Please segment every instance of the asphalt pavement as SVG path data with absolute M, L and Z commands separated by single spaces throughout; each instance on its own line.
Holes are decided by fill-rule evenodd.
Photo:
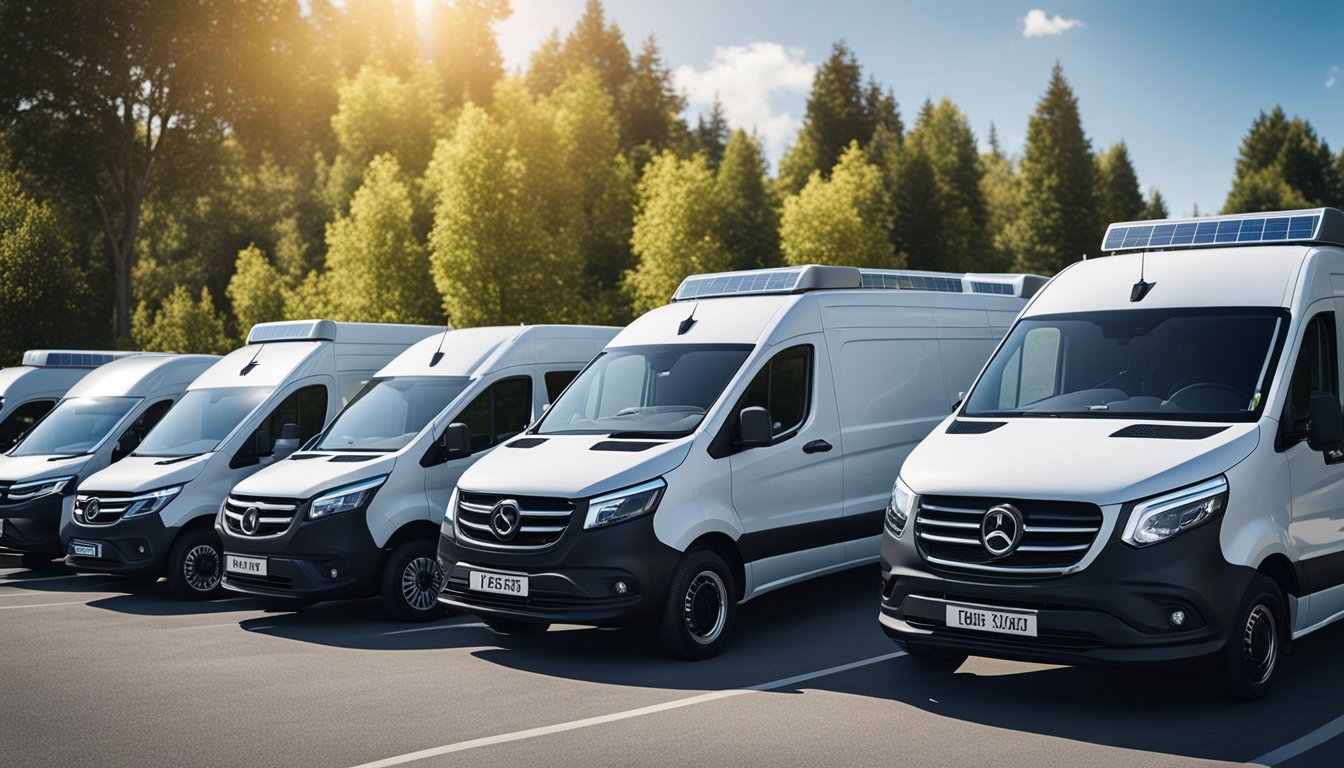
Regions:
M 149 584 L 55 568 L 33 571 L 0 565 L 0 765 L 15 768 L 46 766 L 529 766 L 935 766 L 1170 766 L 1268 764 L 1297 768 L 1344 764 L 1344 625 L 1323 630 L 1298 642 L 1270 699 L 1249 704 L 1227 701 L 1202 668 L 1156 671 L 1078 669 L 973 658 L 955 670 L 925 665 L 900 653 L 877 626 L 877 576 L 873 568 L 845 573 L 767 595 L 741 608 L 735 641 L 722 656 L 703 663 L 678 662 L 659 655 L 646 632 L 556 627 L 545 633 L 502 636 L 463 614 L 419 626 L 384 619 L 376 601 L 321 603 L 300 611 L 246 597 L 200 604 L 175 601 L 162 581 Z

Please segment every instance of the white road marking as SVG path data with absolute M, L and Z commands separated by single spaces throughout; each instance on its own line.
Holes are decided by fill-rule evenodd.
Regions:
M 1340 716 L 1309 733 L 1248 763 L 1250 765 L 1276 766 L 1315 748 L 1344 733 L 1344 716 Z
M 17 585 L 46 582 L 66 579 L 86 577 L 86 574 L 73 573 L 68 575 L 22 579 L 8 578 L 0 578 L 0 586 L 9 585 Z
M 359 765 L 353 768 L 386 768 L 468 750 L 555 734 L 663 712 L 742 695 L 790 687 L 807 681 L 876 664 L 906 655 L 902 650 L 849 663 L 748 687 L 706 693 L 621 712 L 449 744 Z
M 72 605 L 85 605 L 86 601 L 72 601 L 70 602 L 64 602 L 50 603 L 8 606 L 0 606 L 0 610 L 9 610 L 27 608 L 31 608 L 50 607 Z
M 445 624 L 384 632 L 378 634 L 382 636 L 388 636 L 431 631 L 448 629 L 482 627 L 487 626 L 482 622 L 471 622 L 469 623 Z

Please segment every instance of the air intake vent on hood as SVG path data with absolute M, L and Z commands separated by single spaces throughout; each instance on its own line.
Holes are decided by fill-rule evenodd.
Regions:
M 589 450 L 598 451 L 637 452 L 649 449 L 660 444 L 656 442 L 638 442 L 609 440 L 596 443 Z
M 1111 434 L 1110 437 L 1124 438 L 1169 439 L 1182 440 L 1197 440 L 1206 438 L 1226 430 L 1227 426 L 1197 426 L 1162 424 L 1136 424 L 1121 429 Z
M 376 456 L 365 454 L 348 454 L 346 455 L 339 455 L 331 457 L 329 461 L 333 463 L 357 463 L 372 460 Z
M 1006 425 L 1006 422 L 972 421 L 954 420 L 946 430 L 946 434 L 984 434 L 995 430 Z
M 544 438 L 522 438 L 504 444 L 507 447 L 521 449 L 526 449 L 535 447 L 544 443 L 548 440 Z

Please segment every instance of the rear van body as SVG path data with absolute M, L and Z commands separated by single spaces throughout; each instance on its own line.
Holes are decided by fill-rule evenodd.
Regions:
M 203 355 L 142 354 L 112 360 L 81 377 L 50 412 L 45 414 L 0 461 L 0 516 L 4 516 L 3 546 L 30 554 L 30 560 L 58 558 L 64 551 L 59 535 L 62 525 L 71 518 L 77 483 L 127 456 L 183 394 L 190 382 L 220 358 Z
M 202 598 L 218 594 L 223 560 L 212 522 L 230 488 L 252 473 L 287 456 L 318 433 L 375 372 L 414 343 L 442 330 L 431 327 L 308 320 L 258 324 L 249 331 L 248 344 L 224 357 L 194 380 L 177 408 L 153 430 L 129 458 L 80 482 L 78 499 L 61 535 L 67 546 L 67 563 L 82 570 L 149 576 L 166 574 L 172 590 L 181 597 Z
M 214 522 L 225 549 L 224 588 L 243 593 L 307 600 L 380 596 L 391 615 L 406 620 L 426 620 L 443 613 L 436 599 L 444 581 L 435 559 L 439 523 L 461 473 L 496 446 L 523 431 L 617 332 L 616 328 L 569 326 L 513 326 L 451 330 L 420 341 L 383 368 L 310 447 L 241 481 L 233 488 Z M 442 436 L 451 422 L 467 424 L 474 452 L 455 458 L 442 449 Z
M 1110 225 L 1102 249 L 1116 254 L 1078 263 L 1062 271 L 1030 303 L 957 412 L 921 443 L 905 462 L 889 503 L 882 549 L 881 627 L 916 655 L 957 660 L 969 654 L 1066 664 L 1159 664 L 1212 658 L 1230 694 L 1246 699 L 1266 693 L 1289 642 L 1344 617 L 1344 420 L 1341 416 L 1339 341 L 1344 334 L 1344 211 L 1315 210 Z
M 890 482 L 907 451 L 947 414 L 1041 278 L 877 271 L 814 266 L 687 277 L 670 305 L 647 312 L 616 336 L 533 428 L 473 465 L 461 478 L 442 527 L 438 558 L 447 577 L 442 603 L 478 614 L 499 631 L 529 629 L 555 622 L 609 626 L 657 623 L 667 651 L 677 656 L 700 659 L 718 652 L 729 635 L 737 603 L 798 581 L 874 561 Z

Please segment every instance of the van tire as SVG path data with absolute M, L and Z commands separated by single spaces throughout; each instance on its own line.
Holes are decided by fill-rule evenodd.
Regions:
M 1233 623 L 1227 644 L 1217 658 L 1218 673 L 1225 690 L 1231 697 L 1241 700 L 1254 700 L 1264 697 L 1268 692 L 1283 661 L 1289 635 L 1283 594 L 1276 582 L 1262 574 L 1257 574 L 1249 585 Z
M 969 655 L 968 653 L 924 644 L 918 641 L 905 641 L 906 654 L 922 665 L 943 667 L 955 669 L 965 662 Z
M 541 633 L 546 631 L 551 625 L 547 622 L 538 622 L 506 617 L 481 617 L 484 624 L 490 629 L 498 634 L 507 635 Z
M 412 540 L 402 544 L 392 551 L 385 560 L 380 587 L 380 596 L 385 611 L 394 618 L 408 622 L 425 622 L 443 617 L 445 613 L 443 606 L 437 602 L 444 585 L 444 576 L 437 560 L 436 545 L 431 542 Z
M 184 531 L 170 549 L 166 566 L 166 577 L 171 593 L 180 598 L 194 600 L 207 600 L 221 596 L 224 590 L 221 584 L 223 569 L 223 547 L 218 535 L 210 528 L 201 527 Z
M 737 588 L 731 567 L 715 552 L 708 549 L 696 549 L 685 554 L 674 569 L 662 615 L 656 627 L 659 644 L 668 655 L 685 660 L 701 660 L 711 658 L 721 652 L 732 634 L 737 608 Z

